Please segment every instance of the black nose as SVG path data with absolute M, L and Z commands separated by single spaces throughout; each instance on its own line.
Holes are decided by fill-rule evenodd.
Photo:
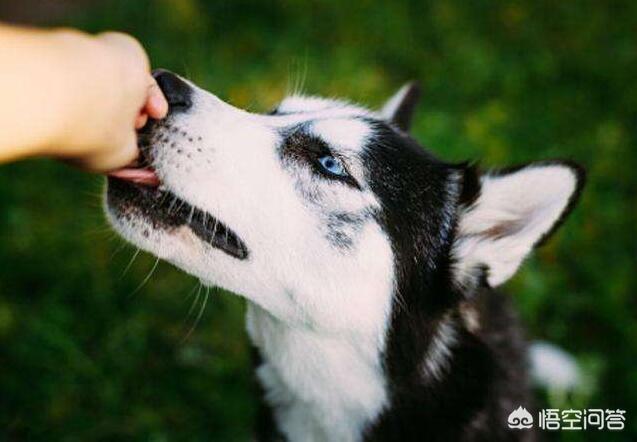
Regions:
M 156 69 L 152 74 L 166 98 L 168 102 L 170 112 L 182 111 L 188 109 L 192 104 L 191 97 L 192 89 L 187 83 L 171 72 L 163 69 Z

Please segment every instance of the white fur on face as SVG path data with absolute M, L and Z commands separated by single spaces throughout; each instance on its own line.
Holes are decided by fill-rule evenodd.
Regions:
M 389 239 L 372 215 L 381 206 L 365 183 L 360 155 L 371 130 L 360 117 L 371 114 L 349 104 L 297 97 L 280 105 L 281 115 L 255 115 L 236 109 L 199 88 L 193 94 L 193 107 L 186 112 L 172 115 L 152 134 L 153 165 L 165 188 L 193 206 L 210 214 L 232 229 L 248 247 L 249 257 L 241 261 L 199 240 L 187 226 L 172 230 L 155 229 L 142 217 L 125 218 L 110 210 L 109 220 L 126 239 L 200 278 L 206 284 L 219 286 L 245 297 L 250 302 L 248 320 L 249 334 L 264 356 L 264 364 L 259 371 L 282 428 L 297 440 L 310 427 L 319 440 L 358 440 L 366 423 L 380 412 L 387 401 L 380 360 L 384 347 L 394 285 L 394 261 Z M 351 174 L 362 186 L 358 189 L 320 176 L 304 165 L 282 160 L 283 129 L 300 125 L 324 142 L 345 161 Z
M 336 117 L 352 117 L 370 116 L 375 114 L 368 110 L 344 100 L 329 99 L 321 97 L 311 96 L 293 95 L 285 98 L 276 108 L 277 114 L 292 116 L 296 116 L 307 119 L 310 116 L 315 119 L 319 119 L 323 116 Z
M 479 198 L 460 218 L 458 238 L 454 251 L 457 262 L 456 277 L 461 283 L 471 278 L 477 267 L 484 265 L 488 266 L 488 281 L 491 286 L 501 285 L 512 276 L 536 243 L 553 227 L 565 210 L 577 187 L 577 174 L 572 168 L 562 164 L 545 164 L 539 163 L 505 175 L 484 175 L 481 180 L 482 189 Z

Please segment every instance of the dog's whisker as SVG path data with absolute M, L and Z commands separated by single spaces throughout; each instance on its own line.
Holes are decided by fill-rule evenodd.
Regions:
M 157 206 L 163 206 L 163 205 L 167 199 L 170 195 L 170 193 L 166 192 L 161 199 L 157 204 L 159 205 Z
M 186 203 L 175 196 L 175 199 L 171 205 L 171 208 L 169 208 L 168 213 L 170 215 L 178 213 L 185 204 Z
M 169 206 L 167 210 L 167 212 L 169 215 L 172 214 L 172 209 L 173 211 L 174 206 L 178 200 L 179 199 L 175 196 L 173 196 L 173 199 Z
M 161 207 L 161 206 L 165 200 L 167 198 L 168 194 L 164 194 L 161 199 L 154 201 L 151 205 L 151 210 Z
M 111 228 L 107 227 L 94 227 L 80 233 L 82 236 L 90 238 L 98 237 L 102 238 L 106 237 L 107 238 L 113 237 L 114 233 Z
M 197 282 L 192 288 L 189 292 L 184 299 L 184 302 L 189 300 L 195 293 L 196 290 L 201 287 L 202 283 L 199 281 L 197 281 Z
M 203 215 L 203 223 L 202 223 L 205 229 L 209 228 L 208 227 L 208 218 L 209 216 L 207 212 L 204 212 Z
M 187 340 L 192 334 L 198 325 L 202 317 L 208 302 L 209 297 L 210 293 L 210 288 L 206 287 L 205 293 L 197 316 L 193 324 L 188 332 L 182 341 L 183 342 Z
M 305 88 L 305 84 L 307 79 L 308 67 L 308 62 L 307 53 L 306 53 L 303 59 L 303 64 L 302 73 L 300 76 L 300 78 L 298 86 L 296 93 L 298 95 L 303 94 L 303 92 Z
M 216 218 L 215 220 L 212 234 L 213 237 L 216 236 L 217 231 L 219 222 Z
M 157 267 L 159 262 L 160 258 L 156 258 L 156 259 L 150 271 L 149 272 L 139 285 L 130 293 L 129 297 L 131 297 L 137 293 L 149 280 L 153 274 Z
M 133 263 L 141 251 L 141 249 L 137 248 L 135 252 L 127 265 L 124 270 L 120 278 L 123 278 L 131 267 Z
M 114 257 L 127 246 L 127 243 L 123 242 L 121 242 L 112 253 L 110 257 L 109 256 L 109 260 L 113 260 Z M 114 238 L 119 239 L 116 235 Z
M 185 320 L 187 320 L 191 316 L 193 312 L 195 307 L 199 300 L 203 286 L 203 285 L 200 281 L 199 283 L 196 295 L 186 316 Z

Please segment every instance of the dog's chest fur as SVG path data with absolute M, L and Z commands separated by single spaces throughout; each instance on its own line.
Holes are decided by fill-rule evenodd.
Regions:
M 379 346 L 375 339 L 332 337 L 301 327 L 290 327 L 253 304 L 248 303 L 247 328 L 259 356 L 255 375 L 263 391 L 266 406 L 261 409 L 257 421 L 257 441 L 353 441 L 420 440 L 425 434 L 431 441 L 518 440 L 524 442 L 534 440 L 534 432 L 513 434 L 506 431 L 506 415 L 520 404 L 529 405 L 525 363 L 526 348 L 517 319 L 505 298 L 490 290 L 479 297 L 480 301 L 464 305 L 428 331 L 423 328 L 420 338 L 401 332 L 390 332 L 386 344 Z M 426 341 L 418 355 L 404 354 L 408 361 L 398 357 L 404 344 L 411 348 L 417 339 Z M 476 330 L 472 324 L 475 319 L 467 316 L 466 312 L 473 312 L 486 322 Z
M 385 382 L 381 367 L 379 344 L 373 337 L 360 336 L 338 337 L 325 336 L 306 328 L 293 328 L 282 323 L 255 305 L 248 305 L 247 331 L 263 358 L 255 374 L 265 391 L 265 400 L 272 409 L 276 427 L 291 440 L 318 441 L 334 440 L 343 441 L 357 441 L 361 439 L 365 426 L 378 415 L 388 401 Z

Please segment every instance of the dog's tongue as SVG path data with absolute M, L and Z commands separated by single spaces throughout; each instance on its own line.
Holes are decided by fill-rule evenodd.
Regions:
M 110 176 L 123 180 L 139 184 L 155 187 L 159 186 L 160 182 L 154 170 L 147 168 L 124 168 L 109 173 Z

